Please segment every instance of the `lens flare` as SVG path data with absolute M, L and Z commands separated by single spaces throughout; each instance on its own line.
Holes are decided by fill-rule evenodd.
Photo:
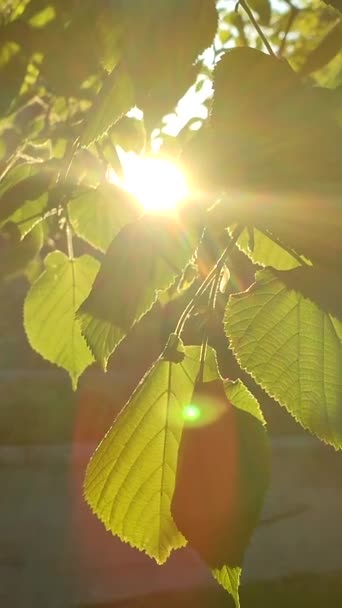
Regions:
M 185 176 L 179 167 L 168 160 L 163 158 L 151 157 L 142 158 L 132 152 L 120 154 L 123 172 L 123 179 L 120 185 L 133 195 L 141 204 L 146 212 L 151 213 L 170 213 L 175 210 L 178 204 L 188 196 L 188 189 Z M 114 183 L 118 183 L 117 175 L 109 172 L 108 179 Z

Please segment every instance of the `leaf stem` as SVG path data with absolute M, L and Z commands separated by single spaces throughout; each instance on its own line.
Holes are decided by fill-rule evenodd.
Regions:
M 236 7 L 240 6 L 243 8 L 254 27 L 261 39 L 264 45 L 268 51 L 270 55 L 276 57 L 276 55 L 273 50 L 270 44 L 258 23 L 257 22 L 254 16 L 252 11 L 244 0 L 239 0 Z
M 214 311 L 216 303 L 217 294 L 220 280 L 222 273 L 223 264 L 216 264 L 215 269 L 216 269 L 216 273 L 211 283 L 211 287 L 210 292 L 208 306 L 210 313 Z M 200 366 L 198 376 L 198 381 L 203 383 L 204 369 L 207 349 L 208 343 L 208 326 L 207 328 L 208 319 L 206 319 L 206 323 L 204 324 L 202 342 L 201 347 L 200 362 Z
M 218 271 L 221 270 L 225 262 L 226 257 L 231 249 L 235 244 L 243 229 L 243 225 L 238 225 L 233 232 L 230 242 L 218 259 L 215 265 L 199 287 L 195 294 L 182 313 L 179 319 L 175 330 L 175 334 L 180 337 L 187 319 L 200 298 L 205 292 L 214 279 Z
M 67 242 L 68 256 L 70 260 L 73 260 L 74 258 L 73 239 L 72 238 L 72 230 L 70 225 L 68 221 L 66 224 L 66 232 Z

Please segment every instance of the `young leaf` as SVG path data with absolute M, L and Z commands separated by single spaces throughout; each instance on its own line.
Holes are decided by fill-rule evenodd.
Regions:
M 248 371 L 269 394 L 276 399 L 306 428 L 321 439 L 337 448 L 342 447 L 342 380 L 341 376 L 342 354 L 342 323 L 322 310 L 317 305 L 294 290 L 290 290 L 269 270 L 258 272 L 256 283 L 247 291 L 230 297 L 225 315 L 225 331 L 230 341 L 231 347 L 241 366 Z
M 155 127 L 163 116 L 173 110 L 179 100 L 194 82 L 198 69 L 195 63 L 200 53 L 210 46 L 216 33 L 218 16 L 214 0 L 170 0 L 164 3 L 157 0 L 138 0 L 133 3 L 126 3 L 127 20 L 130 24 L 125 40 L 124 54 L 133 80 L 136 92 L 136 103 L 144 112 L 144 119 L 148 129 Z
M 133 85 L 129 75 L 121 65 L 115 67 L 111 74 L 107 78 L 93 106 L 90 110 L 86 124 L 80 139 L 80 145 L 87 146 L 98 139 L 126 113 L 130 110 L 135 103 Z
M 124 226 L 138 217 L 140 208 L 136 200 L 118 186 L 108 184 L 102 185 L 95 189 L 91 189 L 75 197 L 68 203 L 69 219 L 76 234 L 88 242 L 93 246 L 104 252 L 117 234 Z
M 212 569 L 212 573 L 214 577 L 221 586 L 231 595 L 233 599 L 235 604 L 235 608 L 240 608 L 240 602 L 238 588 L 239 590 L 241 572 L 241 568 L 229 568 L 225 566 L 221 568 Z
M 217 378 L 209 382 L 197 382 L 190 402 L 198 414 L 184 429 L 181 440 L 174 496 L 172 502 L 172 514 L 178 527 L 190 544 L 214 570 L 219 570 L 225 566 L 231 568 L 241 567 L 244 553 L 258 520 L 269 478 L 269 459 L 267 438 L 258 404 L 242 383 L 229 383 L 225 387 L 217 372 Z
M 253 248 L 250 247 L 248 230 L 245 228 L 242 232 L 237 242 L 237 246 L 256 264 L 264 266 L 271 266 L 278 270 L 289 270 L 300 265 L 300 261 L 284 249 L 281 245 L 276 243 L 268 236 L 256 228 L 252 228 L 253 232 L 254 242 Z
M 105 256 L 91 292 L 78 311 L 78 317 L 81 321 L 82 331 L 97 360 L 106 368 L 108 358 L 122 338 L 136 321 L 151 308 L 157 297 L 157 292 L 168 288 L 176 276 L 181 273 L 195 251 L 196 243 L 184 229 L 168 218 L 146 216 L 124 227 L 111 244 Z
M 185 407 L 189 405 L 196 377 L 199 370 L 200 347 L 182 347 L 180 340 L 177 347 L 167 350 L 165 357 L 159 359 L 139 385 L 128 403 L 119 415 L 91 459 L 85 476 L 85 498 L 93 511 L 110 531 L 132 546 L 144 551 L 159 563 L 165 562 L 171 551 L 186 544 L 186 540 L 176 527 L 171 515 L 171 499 L 174 488 L 178 449 L 183 423 L 182 415 Z M 215 372 L 214 354 L 210 351 L 204 377 L 210 380 Z
M 67 370 L 71 378 L 75 390 L 78 378 L 92 362 L 93 358 L 80 331 L 79 321 L 75 317 L 76 310 L 88 295 L 98 268 L 98 262 L 90 256 L 85 255 L 75 259 L 70 259 L 60 251 L 55 251 L 47 256 L 45 260 L 45 272 L 36 280 L 27 294 L 24 306 L 24 324 L 27 336 L 32 348 L 49 361 Z

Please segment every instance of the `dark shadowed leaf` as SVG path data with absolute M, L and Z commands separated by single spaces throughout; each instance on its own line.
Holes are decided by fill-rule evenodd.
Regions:
M 258 520 L 268 482 L 269 475 L 267 438 L 258 404 L 242 383 L 228 383 L 226 388 L 221 378 L 208 382 L 197 382 L 190 402 L 198 413 L 198 418 L 184 428 L 181 440 L 174 497 L 172 503 L 172 513 L 177 525 L 190 544 L 216 572 L 224 567 L 241 568 L 244 553 Z M 239 404 L 235 408 L 234 401 Z
M 199 54 L 212 43 L 217 27 L 217 13 L 214 0 L 171 0 L 162 3 L 157 0 L 140 0 L 126 5 L 126 10 L 130 25 L 125 42 L 125 56 L 134 82 L 137 99 L 137 105 L 143 109 L 148 129 L 157 125 L 162 116 L 170 112 L 196 79 L 197 69 L 194 64 Z
M 184 162 L 198 187 L 216 197 L 225 191 L 229 194 L 233 187 L 237 192 L 246 191 L 252 196 L 255 190 L 268 196 L 284 190 L 310 194 L 323 191 L 337 182 L 340 193 L 342 156 L 342 138 L 336 121 L 331 114 L 324 109 L 313 88 L 303 84 L 298 74 L 294 72 L 286 61 L 269 55 L 252 48 L 245 47 L 228 50 L 217 64 L 214 73 L 214 96 L 212 110 L 207 125 L 194 136 L 184 152 Z M 206 153 L 208 149 L 212 150 L 211 156 Z
M 290 289 L 296 291 L 316 304 L 322 311 L 333 316 L 342 321 L 342 277 L 331 269 L 303 266 L 287 271 L 272 271 L 272 273 Z
M 180 274 L 192 257 L 198 242 L 182 225 L 168 218 L 146 216 L 124 227 L 111 244 L 105 256 L 91 292 L 81 307 L 78 313 L 84 335 L 97 360 L 105 367 L 109 356 L 122 338 L 136 321 L 151 308 L 157 297 L 157 292 L 168 288 L 176 276 Z
M 333 26 L 315 49 L 311 53 L 306 60 L 300 71 L 301 75 L 306 76 L 320 69 L 330 62 L 340 51 L 342 48 L 342 21 L 338 20 L 336 24 Z

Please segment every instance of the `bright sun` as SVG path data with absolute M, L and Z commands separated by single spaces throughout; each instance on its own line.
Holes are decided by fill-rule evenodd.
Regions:
M 143 206 L 146 212 L 155 213 L 168 213 L 175 209 L 178 203 L 187 197 L 188 191 L 185 177 L 179 167 L 167 160 L 159 158 L 148 157 L 142 158 L 133 153 L 125 153 L 121 158 L 122 165 L 123 169 L 124 179 L 121 185 L 135 196 Z M 118 182 L 117 177 L 110 174 L 109 181 Z

